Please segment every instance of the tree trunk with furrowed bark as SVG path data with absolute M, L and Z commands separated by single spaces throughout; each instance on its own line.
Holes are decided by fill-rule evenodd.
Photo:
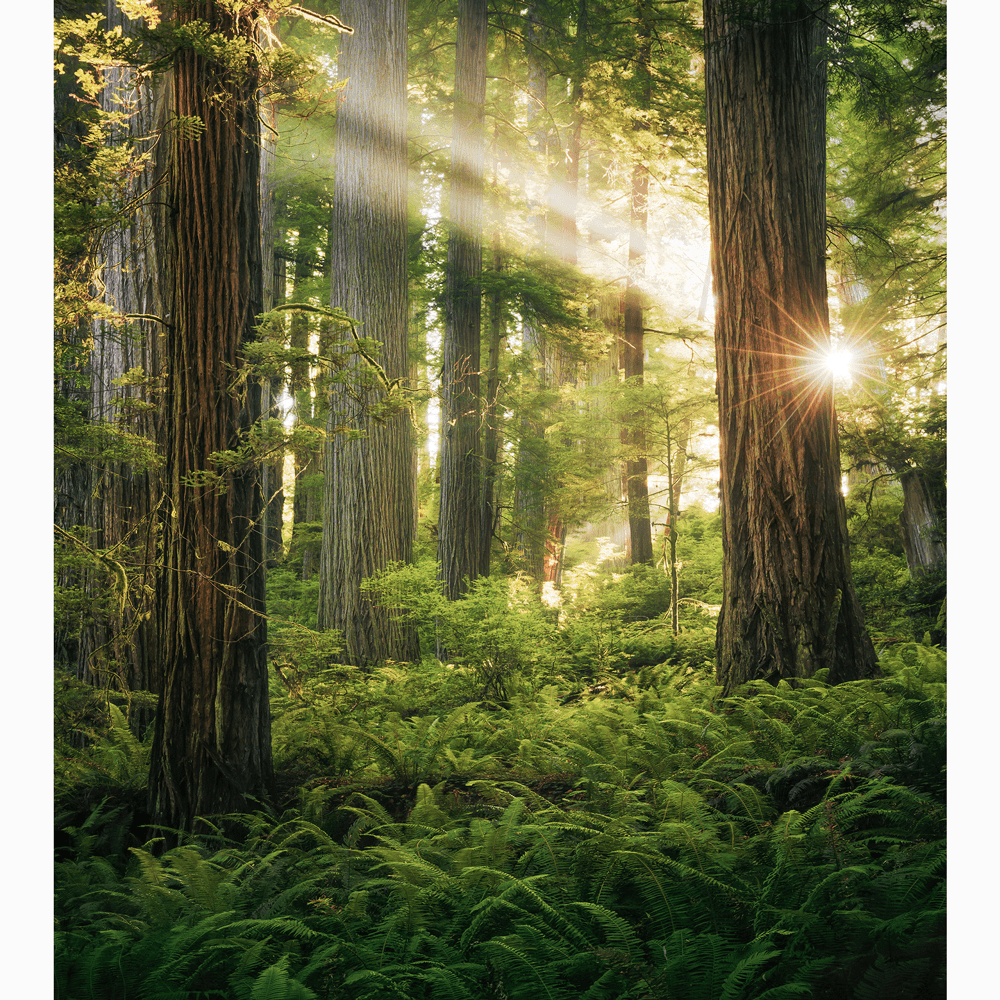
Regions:
M 819 381 L 809 366 L 811 352 L 829 340 L 825 260 L 825 28 L 814 3 L 772 1 L 734 6 L 716 0 L 704 0 L 709 197 L 715 291 L 724 558 L 724 597 L 717 638 L 717 674 L 727 693 L 749 680 L 808 677 L 827 667 L 831 683 L 876 675 L 876 658 L 854 594 L 849 561 L 832 380 Z
M 441 490 L 438 545 L 439 575 L 447 598 L 454 601 L 466 592 L 471 581 L 489 571 L 483 557 L 482 533 L 484 529 L 481 509 L 483 476 L 480 430 L 483 409 L 480 393 L 482 291 L 481 287 L 484 144 L 483 111 L 486 79 L 487 8 L 485 0 L 460 0 L 456 61 L 455 103 L 449 201 L 449 230 L 442 377 Z
M 255 55 L 229 69 L 187 47 L 175 56 L 172 87 L 175 115 L 199 119 L 204 126 L 198 138 L 189 131 L 176 134 L 168 188 L 168 321 L 164 341 L 168 370 L 160 437 L 165 461 L 161 567 L 157 589 L 161 686 L 150 773 L 150 803 L 154 822 L 190 831 L 199 816 L 245 809 L 268 792 L 273 778 L 267 678 L 262 519 L 263 506 L 258 463 L 249 460 L 223 470 L 214 459 L 219 452 L 238 450 L 261 408 L 260 383 L 240 379 L 243 347 L 256 336 L 253 329 L 263 305 L 259 204 L 260 156 Z M 251 39 L 256 28 L 250 14 L 235 14 L 214 3 L 196 3 L 176 8 L 177 24 L 200 20 L 228 39 Z
M 338 115 L 331 242 L 332 303 L 358 323 L 358 335 L 380 342 L 379 362 L 388 381 L 408 379 L 406 84 L 406 4 L 400 0 L 344 0 L 339 15 L 355 32 L 342 37 L 338 75 L 348 81 Z M 411 460 L 411 416 L 402 408 L 379 409 L 390 403 L 386 387 L 353 352 L 345 359 L 351 383 L 336 382 L 330 394 L 329 435 L 324 454 L 325 487 L 318 615 L 319 627 L 343 630 L 346 661 L 366 666 L 387 659 L 409 661 L 419 657 L 417 632 L 362 590 L 362 582 L 392 564 L 412 560 L 415 492 Z

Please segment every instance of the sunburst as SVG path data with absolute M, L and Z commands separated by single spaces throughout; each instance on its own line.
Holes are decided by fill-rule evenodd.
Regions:
M 834 345 L 828 351 L 823 361 L 825 367 L 834 380 L 835 384 L 845 383 L 849 386 L 853 380 L 855 370 L 856 360 L 854 353 L 850 350 L 840 345 Z

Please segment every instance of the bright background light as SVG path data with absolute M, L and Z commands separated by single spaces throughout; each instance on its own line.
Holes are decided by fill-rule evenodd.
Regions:
M 850 352 L 842 348 L 835 348 L 827 354 L 825 364 L 836 380 L 851 381 L 853 356 Z

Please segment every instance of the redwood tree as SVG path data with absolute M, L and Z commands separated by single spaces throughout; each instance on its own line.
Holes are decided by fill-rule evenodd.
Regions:
M 648 212 L 649 169 L 646 160 L 647 150 L 640 148 L 633 168 L 630 201 L 630 232 L 621 355 L 624 376 L 636 387 L 643 385 L 645 352 L 644 339 L 644 316 L 642 282 L 645 275 L 646 239 Z M 626 419 L 627 426 L 623 433 L 623 442 L 627 448 L 624 471 L 629 527 L 629 560 L 632 565 L 653 563 L 644 414 L 632 413 Z M 650 11 L 648 5 L 641 0 L 637 5 L 638 34 L 636 40 L 635 71 L 639 86 L 638 100 L 640 111 L 648 113 L 652 100 Z M 648 129 L 648 121 L 639 118 L 635 127 L 640 133 Z
M 406 109 L 407 24 L 405 0 L 344 0 L 339 14 L 355 33 L 343 36 L 338 71 L 347 82 L 337 121 L 332 236 L 332 303 L 359 323 L 358 335 L 380 342 L 379 362 L 387 381 L 365 375 L 368 362 L 353 352 L 345 358 L 348 379 L 335 383 L 330 396 L 329 437 L 325 452 L 324 521 L 318 616 L 319 627 L 340 629 L 344 632 L 347 660 L 357 664 L 416 659 L 420 650 L 414 629 L 400 624 L 389 610 L 371 601 L 361 588 L 362 582 L 394 562 L 412 559 L 415 493 L 411 461 L 411 427 L 408 413 L 386 406 L 386 382 L 406 379 L 409 371 L 407 290 Z
M 447 598 L 455 600 L 466 591 L 470 581 L 487 571 L 480 534 L 484 529 L 482 510 L 482 457 L 479 449 L 482 405 L 480 397 L 482 228 L 484 144 L 483 113 L 486 80 L 487 0 L 459 0 L 456 75 L 449 215 L 449 233 L 446 278 L 446 317 L 443 347 L 441 466 L 441 490 L 438 545 L 439 573 Z
M 515 544 L 527 572 L 539 584 L 544 580 L 546 547 L 550 511 L 546 511 L 545 488 L 549 467 L 543 422 L 535 416 L 523 414 L 520 423 L 521 435 L 517 450 L 514 498 Z M 529 166 L 528 176 L 533 174 L 545 192 L 541 204 L 528 195 L 528 223 L 534 230 L 537 250 L 544 252 L 548 244 L 547 217 L 550 195 L 548 179 L 548 164 L 556 140 L 548 107 L 548 65 L 544 56 L 548 33 L 544 4 L 534 2 L 527 5 L 524 34 L 527 75 L 528 116 L 527 133 L 529 147 L 542 157 L 543 170 Z M 548 371 L 550 355 L 542 323 L 526 309 L 522 315 L 522 352 L 528 367 L 534 370 L 537 390 L 544 390 L 549 384 Z M 526 192 L 530 192 L 526 177 L 522 177 Z
M 150 801 L 154 822 L 191 830 L 197 816 L 247 808 L 247 797 L 267 794 L 273 776 L 267 678 L 261 490 L 258 464 L 249 459 L 219 466 L 219 452 L 237 452 L 261 408 L 260 386 L 250 380 L 238 391 L 242 347 L 250 341 L 263 304 L 259 205 L 258 68 L 252 44 L 256 17 L 250 4 L 235 10 L 212 2 L 177 5 L 174 16 L 177 26 L 201 22 L 219 39 L 215 57 L 193 47 L 180 47 L 173 61 L 172 110 L 184 127 L 175 132 L 172 166 L 164 197 L 169 199 L 164 349 L 168 368 L 159 437 L 165 461 L 161 567 L 157 583 L 160 667 L 159 702 L 151 762 Z
M 824 4 L 793 0 L 734 4 L 719 0 L 704 0 L 709 198 L 715 294 L 724 557 L 724 596 L 717 637 L 717 676 L 727 692 L 748 680 L 808 677 L 825 666 L 833 683 L 877 674 L 877 662 L 852 586 L 831 379 L 818 379 L 814 353 L 829 342 L 825 261 L 825 123 L 826 81 Z

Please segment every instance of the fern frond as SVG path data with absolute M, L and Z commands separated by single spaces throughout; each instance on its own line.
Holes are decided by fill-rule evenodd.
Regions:
M 752 981 L 760 975 L 763 968 L 767 966 L 774 958 L 780 955 L 780 951 L 774 950 L 753 950 L 742 959 L 738 963 L 727 976 L 722 985 L 719 1000 L 740 1000 L 745 997 Z
M 400 988 L 394 979 L 383 973 L 372 969 L 363 969 L 348 974 L 344 981 L 345 986 L 357 985 L 362 989 L 358 995 L 361 1000 L 378 1000 L 383 997 L 390 996 L 398 997 L 404 1000 L 412 1000 L 411 995 Z
M 638 955 L 641 949 L 635 933 L 627 922 L 609 909 L 591 902 L 578 900 L 571 903 L 572 907 L 582 911 L 592 918 L 603 933 L 605 946 L 621 951 L 629 961 L 633 961 Z
M 316 1000 L 317 994 L 300 982 L 290 977 L 287 970 L 289 956 L 284 954 L 278 962 L 270 966 L 258 975 L 252 985 L 249 995 L 249 1000 Z
M 403 782 L 409 779 L 406 763 L 402 755 L 402 748 L 397 735 L 395 748 L 389 745 L 387 741 L 371 734 L 359 726 L 351 731 L 353 736 L 366 746 L 372 755 L 384 768 L 387 772 Z
M 517 945 L 517 939 L 490 938 L 479 946 L 497 965 L 502 973 L 505 992 L 512 1000 L 537 998 L 540 990 L 544 991 L 544 996 L 550 1000 L 556 1000 L 565 994 L 560 990 L 552 969 L 547 963 L 536 961 Z

